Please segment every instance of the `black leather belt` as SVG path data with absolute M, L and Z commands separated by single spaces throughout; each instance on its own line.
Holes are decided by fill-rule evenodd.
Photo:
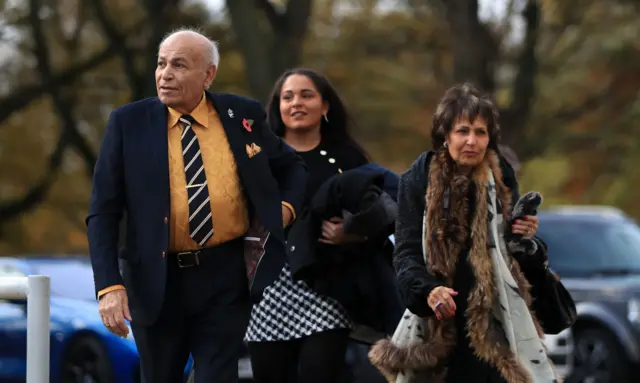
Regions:
M 177 261 L 178 268 L 188 268 L 200 265 L 202 249 L 197 251 L 179 252 L 174 255 Z
M 176 252 L 169 253 L 169 257 L 175 260 L 179 268 L 189 268 L 199 266 L 204 262 L 210 261 L 212 258 L 226 254 L 230 254 L 234 255 L 238 253 L 238 251 L 242 252 L 244 243 L 243 238 L 239 236 L 239 238 L 214 246 L 192 251 Z

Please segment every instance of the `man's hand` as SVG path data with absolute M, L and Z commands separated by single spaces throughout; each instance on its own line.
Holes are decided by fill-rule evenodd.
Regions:
M 351 243 L 363 242 L 367 238 L 353 234 L 346 234 L 344 231 L 343 219 L 339 217 L 334 217 L 327 221 L 323 221 L 322 226 L 322 234 L 318 241 L 326 244 L 339 245 Z
M 121 337 L 126 337 L 129 332 L 129 328 L 125 322 L 125 319 L 131 322 L 131 317 L 128 304 L 128 297 L 125 289 L 110 291 L 100 298 L 99 305 L 99 313 L 106 328 L 112 333 Z
M 290 224 L 291 224 L 293 217 L 293 215 L 290 209 L 286 206 L 282 205 L 282 211 L 283 227 L 285 227 L 285 228 Z

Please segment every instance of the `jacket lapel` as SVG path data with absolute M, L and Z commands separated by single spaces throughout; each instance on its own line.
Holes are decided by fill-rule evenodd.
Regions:
M 149 169 L 158 169 L 152 173 L 154 178 L 150 181 L 159 187 L 166 190 L 167 204 L 170 198 L 168 146 L 168 112 L 166 107 L 159 99 L 155 99 L 154 105 L 150 108 L 148 124 L 146 133 L 143 138 L 150 143 L 149 147 L 153 149 L 153 157 L 155 165 Z
M 249 173 L 249 159 L 246 150 L 246 141 L 242 124 L 243 114 L 243 110 L 235 110 L 225 97 L 219 95 L 206 92 L 207 98 L 211 100 L 224 128 L 232 153 L 234 154 L 235 160 L 245 187 L 247 183 L 252 178 Z

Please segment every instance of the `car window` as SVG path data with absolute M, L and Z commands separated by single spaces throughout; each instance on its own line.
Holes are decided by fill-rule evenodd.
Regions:
M 24 277 L 25 275 L 19 268 L 11 264 L 4 263 L 0 263 L 0 279 L 2 278 L 13 277 Z M 5 302 L 6 300 L 0 297 L 0 302 Z
M 9 264 L 4 264 L 0 263 L 0 278 L 5 277 L 22 277 L 26 276 L 24 274 L 20 269 L 13 265 Z
M 38 274 L 47 275 L 50 277 L 52 295 L 61 296 L 74 299 L 87 300 L 95 300 L 95 294 L 92 268 L 88 261 L 80 260 L 61 260 L 59 261 L 53 260 L 45 262 L 38 262 L 34 267 Z
M 636 224 L 626 221 L 547 221 L 541 220 L 540 228 L 538 234 L 546 243 L 548 247 L 549 266 L 562 276 L 585 276 L 599 274 L 605 274 L 640 273 L 640 230 Z

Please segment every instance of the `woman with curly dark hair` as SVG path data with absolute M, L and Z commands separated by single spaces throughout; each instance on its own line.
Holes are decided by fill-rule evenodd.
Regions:
M 542 201 L 539 193 L 531 192 L 520 198 L 513 169 L 499 156 L 499 118 L 497 109 L 490 98 L 471 85 L 465 84 L 450 88 L 440 102 L 434 115 L 431 135 L 433 149 L 422 154 L 401 177 L 398 196 L 398 214 L 396 222 L 394 263 L 404 301 L 408 309 L 392 339 L 378 342 L 370 353 L 370 360 L 393 382 L 463 383 L 470 382 L 547 383 L 557 381 L 542 341 L 543 332 L 557 333 L 570 326 L 575 317 L 575 306 L 564 288 L 548 269 L 545 244 L 535 236 L 538 227 L 537 208 Z

